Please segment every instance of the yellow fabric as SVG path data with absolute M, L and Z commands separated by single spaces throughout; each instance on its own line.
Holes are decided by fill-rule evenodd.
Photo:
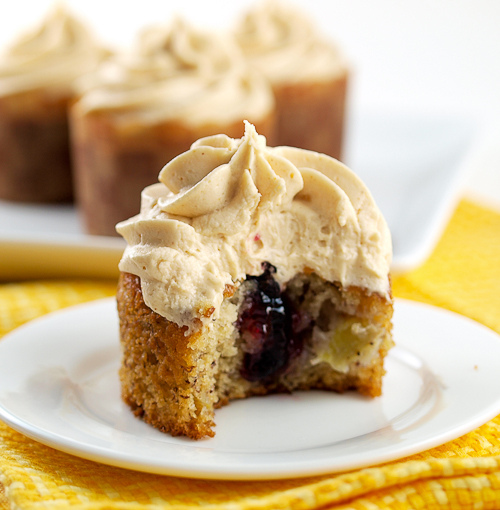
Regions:
M 343 509 L 427 509 L 500 508 L 500 415 L 472 432 L 441 446 L 399 461 L 352 472 L 306 479 L 252 482 L 234 482 L 194 480 L 140 473 L 102 465 L 71 456 L 34 442 L 0 423 L 0 478 L 5 488 L 5 495 L 0 489 L 0 510 L 10 507 L 21 510 L 50 509 L 124 509 L 176 510 L 200 508 L 236 510 L 257 509 L 261 510 L 330 508 Z M 393 279 L 395 296 L 423 301 L 450 309 L 468 316 L 500 332 L 500 214 L 462 200 L 432 257 L 419 269 Z M 0 335 L 34 317 L 71 304 L 111 295 L 115 292 L 115 282 L 79 281 L 47 281 L 43 282 L 4 285 L 0 287 Z

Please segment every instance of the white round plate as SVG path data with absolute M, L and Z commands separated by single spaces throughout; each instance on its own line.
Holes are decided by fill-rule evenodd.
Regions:
M 382 397 L 369 399 L 352 392 L 340 394 L 316 391 L 252 398 L 234 402 L 216 412 L 216 437 L 198 441 L 172 437 L 156 430 L 136 418 L 120 398 L 118 371 L 120 355 L 115 300 L 107 299 L 59 311 L 18 328 L 0 342 L 0 417 L 13 428 L 36 440 L 60 450 L 99 462 L 142 471 L 179 476 L 219 479 L 266 479 L 305 476 L 358 468 L 404 457 L 451 440 L 479 426 L 500 413 L 500 395 L 498 390 L 498 360 L 500 356 L 500 337 L 490 330 L 468 319 L 445 310 L 404 300 L 396 300 L 394 324 L 395 347 L 388 356 Z

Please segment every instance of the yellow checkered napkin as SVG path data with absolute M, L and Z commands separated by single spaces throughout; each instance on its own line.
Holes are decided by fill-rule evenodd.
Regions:
M 476 430 L 444 445 L 400 461 L 352 472 L 304 479 L 255 482 L 233 482 L 184 479 L 129 471 L 88 461 L 57 451 L 28 439 L 0 423 L 0 481 L 0 509 L 9 508 L 24 510 L 54 509 L 124 509 L 176 510 L 200 508 L 236 510 L 251 509 L 261 510 L 330 508 L 347 509 L 459 509 L 500 508 L 500 416 Z M 459 206 L 435 252 L 423 267 L 393 280 L 395 295 L 445 307 L 473 318 L 500 333 L 500 215 L 464 200 Z M 64 281 L 7 285 L 0 287 L 0 335 L 34 317 L 68 305 L 114 294 L 115 283 Z

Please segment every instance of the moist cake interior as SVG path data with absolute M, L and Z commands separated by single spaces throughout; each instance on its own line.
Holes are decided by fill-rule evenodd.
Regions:
M 320 389 L 342 392 L 352 388 L 369 397 L 380 396 L 383 373 L 383 359 L 392 345 L 391 328 L 392 302 L 376 294 L 370 294 L 358 287 L 343 288 L 340 284 L 328 282 L 311 272 L 306 271 L 296 276 L 281 289 L 274 277 L 275 267 L 265 262 L 260 276 L 248 276 L 240 285 L 226 286 L 222 307 L 218 317 L 192 334 L 151 310 L 144 302 L 139 277 L 126 272 L 121 274 L 117 298 L 120 321 L 123 360 L 120 372 L 123 400 L 145 421 L 172 435 L 186 435 L 195 439 L 214 435 L 214 409 L 226 404 L 231 400 L 256 395 L 299 390 Z M 207 318 L 213 314 L 213 308 L 202 311 Z

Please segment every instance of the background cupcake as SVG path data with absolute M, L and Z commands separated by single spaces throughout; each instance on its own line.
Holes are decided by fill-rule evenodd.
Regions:
M 94 234 L 114 235 L 116 223 L 139 212 L 141 189 L 156 181 L 159 172 L 170 159 L 187 150 L 196 139 L 220 132 L 239 137 L 243 131 L 243 118 L 252 121 L 263 134 L 272 137 L 274 122 L 274 101 L 272 91 L 267 81 L 247 64 L 235 42 L 228 37 L 195 29 L 178 18 L 169 25 L 147 29 L 141 34 L 134 49 L 107 62 L 92 82 L 85 85 L 86 90 L 72 109 L 72 138 L 75 161 L 77 198 L 87 232 Z
M 84 25 L 67 12 L 62 6 L 57 5 L 38 26 L 15 41 L 0 54 L 0 198 L 15 201 L 36 202 L 66 201 L 72 199 L 72 186 L 69 149 L 67 111 L 69 103 L 74 97 L 75 80 L 94 69 L 109 54 L 95 40 Z
M 277 144 L 299 147 L 316 151 L 338 158 L 342 156 L 342 148 L 348 71 L 345 61 L 333 44 L 319 35 L 316 27 L 306 14 L 287 4 L 273 1 L 259 3 L 240 20 L 235 31 L 236 37 L 244 53 L 251 63 L 271 81 L 277 105 Z

